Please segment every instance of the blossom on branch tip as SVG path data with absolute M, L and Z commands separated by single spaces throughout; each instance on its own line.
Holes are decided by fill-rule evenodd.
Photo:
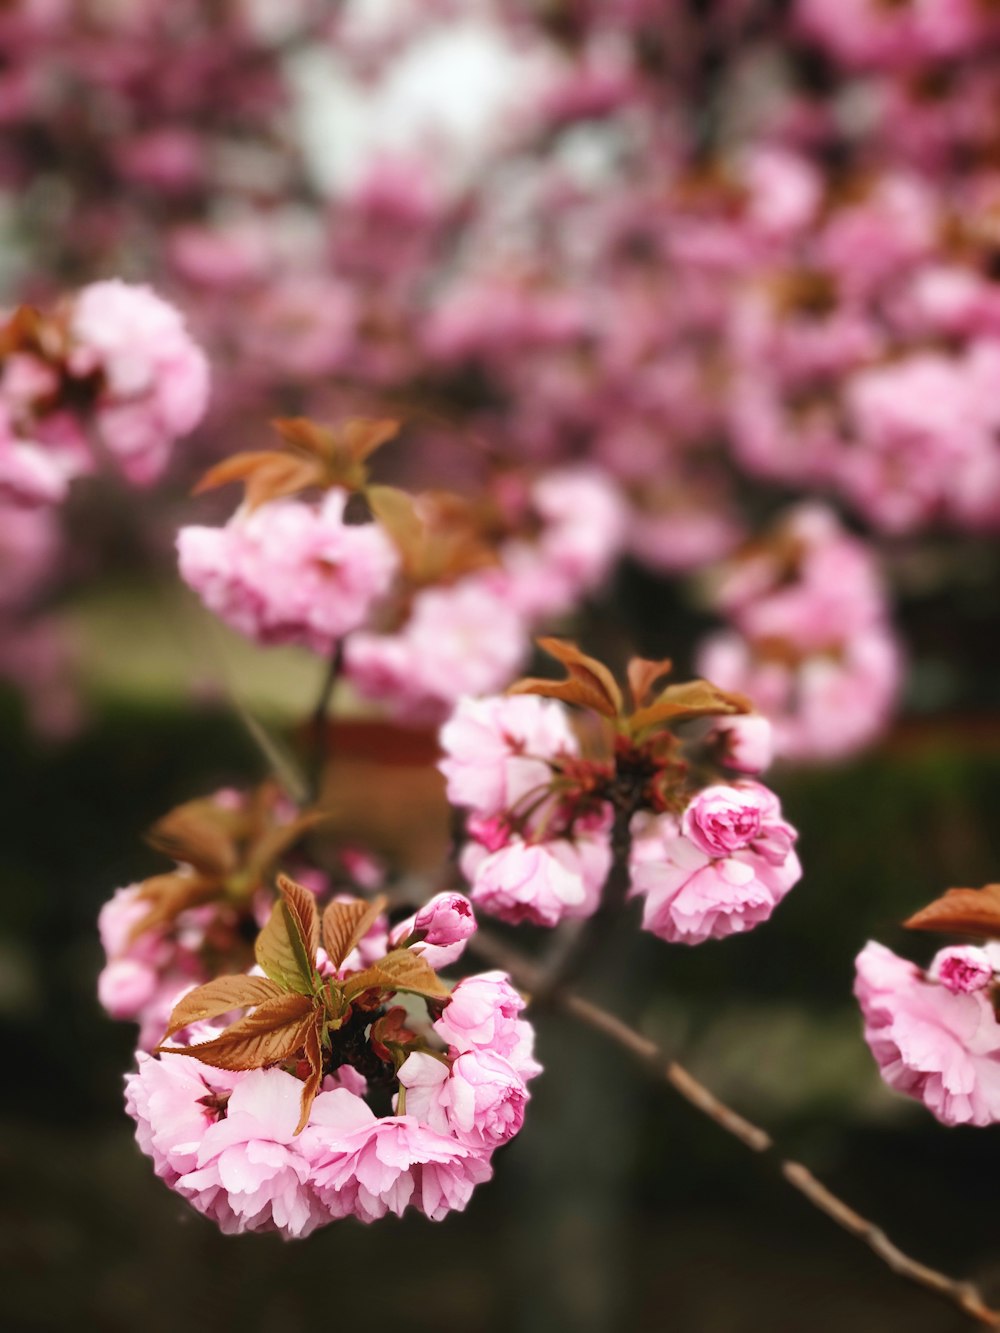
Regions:
M 986 990 L 953 990 L 943 979 L 953 974 L 946 964 L 940 982 L 878 943 L 869 942 L 857 957 L 855 991 L 865 1022 L 865 1039 L 876 1060 L 883 1080 L 891 1087 L 922 1102 L 942 1123 L 985 1125 L 1000 1122 L 1000 1026 Z

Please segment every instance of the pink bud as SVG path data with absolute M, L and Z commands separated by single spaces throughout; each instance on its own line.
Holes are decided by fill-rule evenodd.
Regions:
M 933 959 L 928 970 L 928 977 L 939 982 L 953 994 L 966 994 L 983 989 L 990 984 L 993 977 L 994 969 L 987 952 L 982 948 L 974 946 L 952 946 L 940 950 Z
M 773 730 L 771 722 L 760 714 L 747 714 L 722 718 L 715 726 L 712 734 L 720 743 L 722 762 L 728 767 L 742 773 L 756 774 L 762 772 L 770 766 L 773 756 Z
M 475 932 L 477 925 L 472 904 L 464 895 L 453 892 L 446 892 L 437 895 L 421 908 L 415 916 L 414 931 L 423 932 L 427 945 L 446 946 L 466 940 Z

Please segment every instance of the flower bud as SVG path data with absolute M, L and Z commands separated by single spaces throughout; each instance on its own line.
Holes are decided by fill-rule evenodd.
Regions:
M 952 946 L 940 950 L 935 956 L 928 969 L 928 976 L 945 987 L 953 994 L 966 994 L 983 989 L 990 984 L 994 973 L 993 965 L 986 951 L 982 948 L 974 946 Z

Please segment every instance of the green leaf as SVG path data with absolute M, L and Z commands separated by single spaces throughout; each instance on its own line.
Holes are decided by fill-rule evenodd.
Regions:
M 267 975 L 284 989 L 310 995 L 317 989 L 314 962 L 319 939 L 319 919 L 314 897 L 307 889 L 282 875 L 278 877 L 278 886 L 281 897 L 272 910 L 270 918 L 256 940 L 255 959 Z

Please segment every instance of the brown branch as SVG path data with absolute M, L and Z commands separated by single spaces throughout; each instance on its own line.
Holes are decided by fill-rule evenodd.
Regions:
M 864 1217 L 824 1186 L 804 1164 L 778 1156 L 772 1136 L 725 1104 L 683 1066 L 668 1057 L 657 1044 L 602 1007 L 564 988 L 546 996 L 548 1002 L 624 1049 L 653 1074 L 667 1083 L 695 1108 L 754 1153 L 774 1153 L 777 1168 L 788 1184 L 850 1235 L 857 1237 L 894 1273 L 944 1299 L 973 1320 L 987 1327 L 1000 1328 L 1000 1313 L 988 1307 L 975 1285 L 953 1278 L 911 1258 L 893 1243 L 877 1225 Z M 468 949 L 509 973 L 516 986 L 530 993 L 547 982 L 543 968 L 481 929 L 469 940 Z

